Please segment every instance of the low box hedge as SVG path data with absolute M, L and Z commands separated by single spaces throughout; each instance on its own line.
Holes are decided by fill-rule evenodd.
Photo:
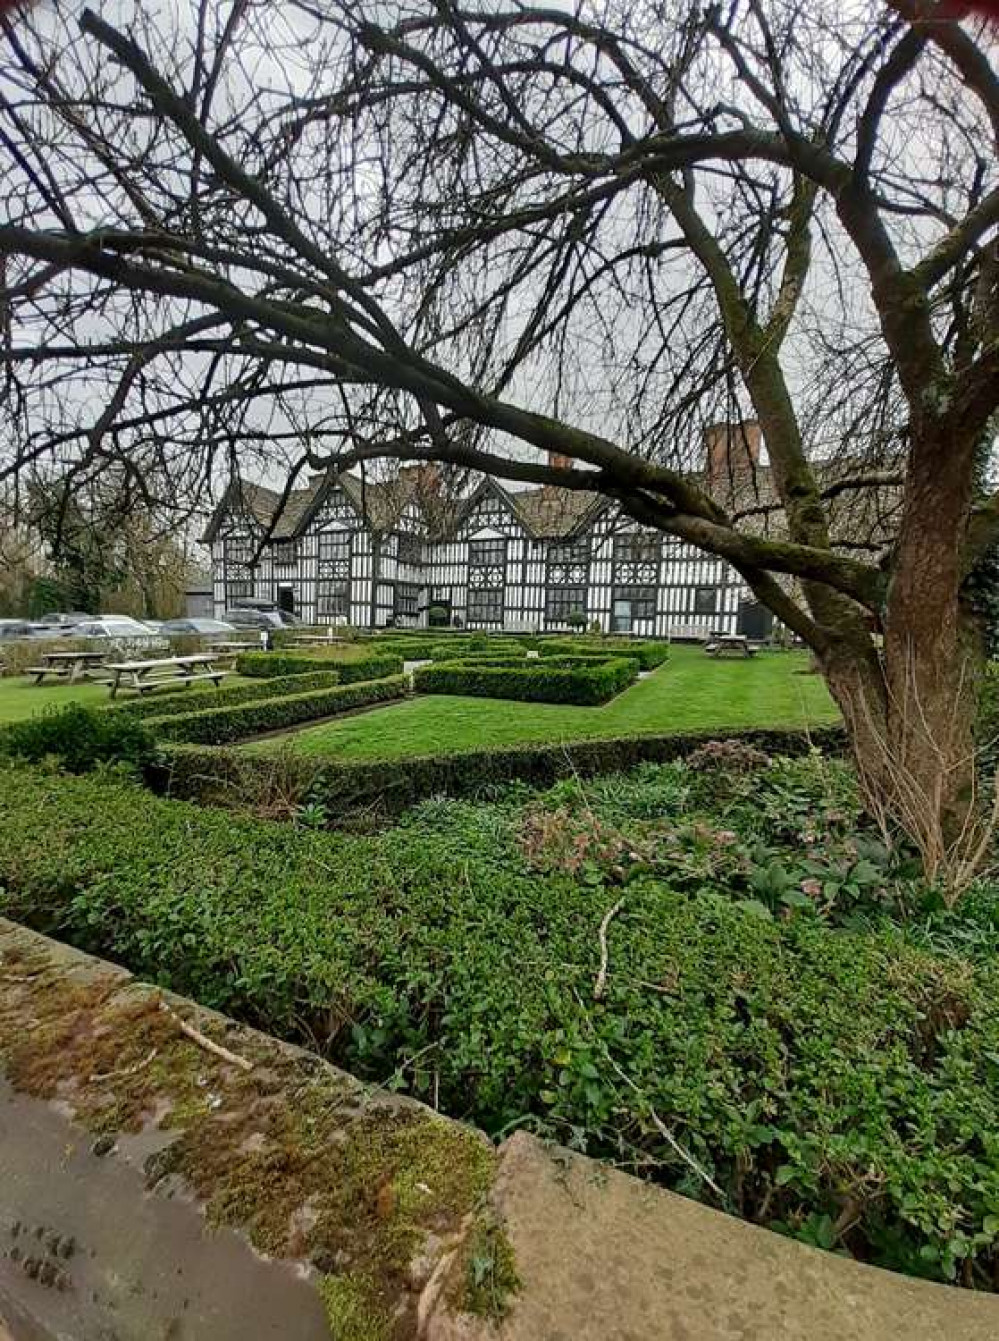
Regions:
M 417 692 L 484 697 L 589 706 L 605 703 L 635 680 L 636 661 L 623 659 L 566 667 L 548 667 L 539 659 L 517 667 L 477 665 L 473 662 L 442 662 L 419 668 L 414 673 L 414 687 Z
M 541 657 L 572 655 L 577 656 L 607 656 L 617 654 L 631 657 L 638 661 L 643 670 L 652 670 L 669 659 L 669 644 L 664 642 L 609 638 L 601 639 L 560 640 L 544 641 L 539 648 Z
M 337 661 L 335 657 L 301 653 L 262 652 L 241 654 L 237 659 L 236 668 L 239 674 L 251 678 L 273 678 L 335 670 L 342 685 L 402 674 L 404 659 L 397 654 L 381 653 L 357 661 Z
M 225 708 L 260 699 L 281 697 L 331 688 L 341 682 L 339 671 L 331 669 L 256 681 L 248 684 L 224 686 L 215 691 L 204 690 L 189 691 L 182 688 L 165 694 L 155 693 L 151 695 L 109 703 L 104 710 L 115 714 L 126 713 L 132 717 L 157 718 Z
M 256 734 L 288 728 L 376 703 L 404 697 L 409 689 L 407 676 L 395 676 L 279 697 L 272 697 L 230 706 L 218 706 L 191 713 L 144 719 L 152 731 L 160 741 L 182 741 L 205 744 L 221 744 L 233 742 Z
M 622 771 L 642 763 L 660 763 L 682 758 L 708 741 L 738 740 L 775 755 L 799 756 L 814 747 L 833 755 L 847 748 L 843 726 L 835 725 L 804 731 L 799 728 L 760 728 L 622 737 L 551 744 L 531 744 L 401 759 L 344 761 L 331 756 L 291 756 L 177 745 L 165 751 L 165 762 L 151 771 L 150 780 L 157 790 L 204 804 L 248 806 L 279 791 L 292 805 L 308 797 L 325 807 L 332 823 L 359 811 L 381 811 L 390 816 L 432 796 L 474 797 L 516 780 L 544 787 L 569 776 L 589 777 Z

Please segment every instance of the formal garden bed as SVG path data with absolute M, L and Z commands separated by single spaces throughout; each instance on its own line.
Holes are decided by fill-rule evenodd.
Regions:
M 799 1239 L 914 1274 L 993 1289 L 999 1258 L 999 968 L 995 892 L 984 880 L 949 912 L 904 850 L 892 850 L 861 818 L 850 768 L 797 740 L 798 759 L 773 757 L 789 740 L 760 736 L 694 748 L 687 758 L 589 779 L 569 760 L 569 775 L 549 788 L 492 780 L 492 799 L 426 801 L 377 834 L 323 832 L 330 819 L 319 792 L 292 799 L 283 825 L 155 796 L 118 767 L 76 776 L 10 761 L 0 778 L 0 911 L 321 1052 L 360 1075 L 407 1091 L 499 1135 L 521 1125 Z M 143 761 L 148 726 L 127 714 L 105 714 L 122 736 L 119 751 Z M 82 746 L 71 766 L 87 767 Z

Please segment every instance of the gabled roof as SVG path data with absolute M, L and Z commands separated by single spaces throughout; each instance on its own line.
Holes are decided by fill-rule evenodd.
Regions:
M 209 520 L 201 539 L 202 544 L 211 544 L 217 536 L 221 527 L 228 516 L 237 511 L 242 513 L 263 530 L 268 526 L 280 502 L 280 493 L 253 483 L 234 478 L 230 483 Z
M 566 489 L 548 485 L 525 491 L 507 490 L 494 479 L 485 476 L 462 507 L 456 520 L 456 525 L 460 525 L 474 510 L 484 497 L 489 494 L 496 496 L 532 539 L 565 539 L 572 535 L 608 504 L 608 500 L 593 492 Z

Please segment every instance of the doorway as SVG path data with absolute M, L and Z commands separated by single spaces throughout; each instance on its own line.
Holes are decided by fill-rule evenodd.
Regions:
M 633 627 L 632 606 L 631 600 L 618 598 L 613 601 L 612 626 L 612 632 L 625 633 L 630 633 Z
M 737 631 L 752 641 L 764 642 L 770 638 L 773 622 L 772 612 L 760 603 L 753 601 L 741 601 L 738 608 L 737 623 Z
M 293 615 L 296 613 L 295 606 L 295 594 L 294 587 L 290 585 L 279 585 L 277 588 L 277 603 L 278 609 Z

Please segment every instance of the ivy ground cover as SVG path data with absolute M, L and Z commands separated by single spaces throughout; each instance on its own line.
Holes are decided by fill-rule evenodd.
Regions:
M 488 803 L 436 802 L 417 807 L 393 828 L 368 837 L 319 831 L 323 819 L 304 806 L 297 824 L 276 824 L 157 798 L 112 771 L 77 778 L 17 765 L 0 774 L 0 910 L 218 1007 L 314 1047 L 366 1078 L 415 1094 L 499 1136 L 522 1125 L 786 1234 L 912 1274 L 994 1289 L 999 1255 L 999 929 L 994 890 L 984 882 L 952 914 L 940 910 L 908 861 L 861 826 L 851 776 L 843 765 L 813 758 L 771 763 L 743 744 L 702 749 L 693 759 L 538 792 L 513 786 Z

